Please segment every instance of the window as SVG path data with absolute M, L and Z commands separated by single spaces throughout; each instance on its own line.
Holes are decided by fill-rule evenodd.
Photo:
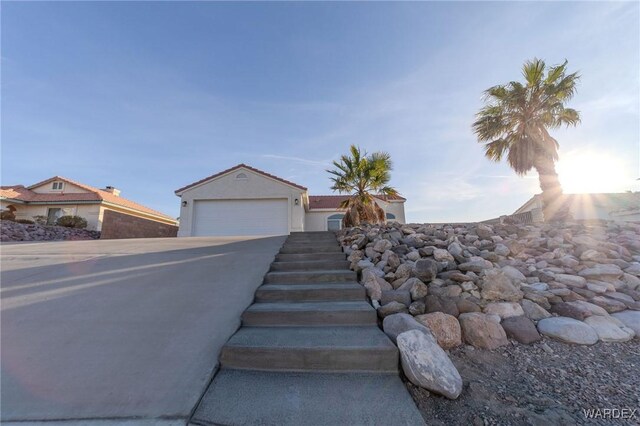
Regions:
M 389 220 L 395 220 L 396 218 L 396 216 L 394 214 L 390 213 L 386 213 L 386 219 Z
M 53 182 L 52 189 L 55 190 L 62 190 L 63 188 L 63 182 Z
M 236 180 L 248 180 L 248 176 L 244 173 L 239 173 L 236 177 L 235 176 Z
M 50 208 L 48 209 L 47 218 L 47 225 L 55 225 L 56 222 L 58 218 L 62 217 L 62 209 L 60 208 Z
M 327 229 L 330 231 L 336 231 L 342 229 L 342 219 L 344 218 L 344 214 L 336 214 L 329 216 L 327 220 Z

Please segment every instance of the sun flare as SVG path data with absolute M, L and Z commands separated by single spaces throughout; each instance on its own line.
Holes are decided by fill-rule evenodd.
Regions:
M 599 193 L 622 192 L 629 189 L 627 185 L 630 179 L 626 172 L 623 162 L 617 158 L 605 153 L 596 153 L 592 151 L 570 151 L 561 156 L 556 166 L 563 189 L 564 193 Z

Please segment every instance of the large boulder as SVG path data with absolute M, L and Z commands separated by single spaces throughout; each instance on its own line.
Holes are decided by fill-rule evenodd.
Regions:
M 554 274 L 554 280 L 560 283 L 571 287 L 575 287 L 582 288 L 586 286 L 587 282 L 586 278 L 580 276 L 567 274 Z
M 391 285 L 378 275 L 376 268 L 367 268 L 362 271 L 362 283 L 366 290 L 369 297 L 373 300 L 380 300 L 383 291 L 388 291 L 393 289 Z
M 465 313 L 460 315 L 458 319 L 460 324 L 464 341 L 472 346 L 487 349 L 493 349 L 508 344 L 507 336 L 503 328 L 495 319 L 488 315 L 481 313 Z
M 595 315 L 587 318 L 584 322 L 593 328 L 596 332 L 600 340 L 604 342 L 624 342 L 632 339 L 635 335 L 635 331 L 627 327 L 620 321 L 610 316 L 599 316 Z
M 515 284 L 518 284 L 526 281 L 526 277 L 525 276 L 521 271 L 514 267 L 509 265 L 508 265 L 501 268 L 503 273 Z
M 468 272 L 470 271 L 478 274 L 485 270 L 493 268 L 492 263 L 486 260 L 482 259 L 474 259 L 467 262 L 462 263 L 457 267 L 462 271 Z
M 564 342 L 585 345 L 590 345 L 595 344 L 598 340 L 598 335 L 594 329 L 587 324 L 572 318 L 562 317 L 551 317 L 539 321 L 537 325 L 539 332 L 544 335 Z
M 429 282 L 435 278 L 438 272 L 438 266 L 436 262 L 430 259 L 422 259 L 415 262 L 412 271 L 413 276 L 423 281 Z
M 622 302 L 605 297 L 601 296 L 596 296 L 591 299 L 590 302 L 604 309 L 609 313 L 621 312 L 627 309 L 626 305 Z
M 640 339 L 640 311 L 635 311 L 627 310 L 622 312 L 614 313 L 610 316 L 612 316 L 621 322 L 627 327 L 631 329 L 636 333 L 636 337 Z
M 432 333 L 441 347 L 445 349 L 449 349 L 461 345 L 461 330 L 460 325 L 456 317 L 440 312 L 434 312 L 414 317 L 418 322 L 426 326 Z
M 410 330 L 418 330 L 429 335 L 429 336 L 433 337 L 430 331 L 427 327 L 420 323 L 410 315 L 405 313 L 400 313 L 386 316 L 383 321 L 383 332 L 395 343 L 397 339 L 398 335 Z
M 503 320 L 501 324 L 507 336 L 523 344 L 529 344 L 537 341 L 541 339 L 541 337 L 532 321 L 524 316 L 513 316 Z
M 592 315 L 591 310 L 581 305 L 577 305 L 572 302 L 561 302 L 563 303 L 558 303 L 551 306 L 551 312 L 557 314 L 558 316 L 572 318 L 581 321 Z
M 408 291 L 394 290 L 389 290 L 387 291 L 383 291 L 380 301 L 381 305 L 385 305 L 393 301 L 401 303 L 408 307 L 411 303 L 411 296 Z
M 482 298 L 489 300 L 499 300 L 512 301 L 516 302 L 522 299 L 524 293 L 516 287 L 511 281 L 502 271 L 494 269 L 486 270 L 480 284 Z
M 383 253 L 386 251 L 391 249 L 393 245 L 391 241 L 385 239 L 381 239 L 377 241 L 376 241 L 373 246 L 373 250 L 374 250 L 379 253 Z
M 411 330 L 401 333 L 397 338 L 397 343 L 400 354 L 403 371 L 407 377 L 413 384 L 452 399 L 456 399 L 462 391 L 462 378 L 444 350 L 438 346 L 435 339 L 418 330 Z
M 456 317 L 460 314 L 459 313 L 456 301 L 454 299 L 433 295 L 429 295 L 425 297 L 426 308 L 426 312 L 430 313 L 433 312 L 443 312 Z

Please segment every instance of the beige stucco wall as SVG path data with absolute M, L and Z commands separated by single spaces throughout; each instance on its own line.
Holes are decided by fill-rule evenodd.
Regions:
M 196 200 L 223 200 L 246 199 L 263 199 L 286 198 L 289 203 L 289 232 L 299 232 L 304 230 L 305 220 L 305 213 L 303 205 L 303 196 L 305 191 L 264 176 L 247 169 L 240 168 L 210 181 L 184 191 L 181 195 L 180 227 L 178 233 L 179 237 L 191 236 L 193 231 L 193 223 L 194 205 Z M 241 173 L 245 174 L 248 179 L 239 179 L 235 178 Z M 295 199 L 299 199 L 299 204 L 295 206 Z M 181 206 L 184 201 L 188 202 L 186 206 Z
M 328 226 L 327 221 L 328 217 L 335 214 L 344 214 L 344 212 L 335 210 L 329 211 L 325 211 L 313 210 L 306 213 L 305 218 L 305 231 L 326 231 Z
M 67 182 L 63 182 L 64 184 L 62 190 L 53 190 L 53 186 L 54 180 L 43 185 L 36 187 L 30 189 L 37 193 L 87 193 L 88 191 L 82 188 Z
M 98 220 L 100 207 L 99 204 L 58 204 L 36 205 L 13 204 L 16 208 L 16 219 L 26 219 L 33 220 L 33 217 L 38 215 L 47 216 L 49 208 L 58 208 L 62 209 L 62 215 L 73 215 L 80 216 L 86 219 L 88 224 L 87 229 L 92 230 L 100 230 L 100 224 Z M 5 205 L 3 201 L 3 209 Z
M 380 203 L 385 213 L 389 213 L 394 214 L 396 218 L 392 220 L 400 223 L 405 224 L 406 222 L 404 206 L 404 202 L 394 202 L 386 203 L 382 202 L 384 203 Z

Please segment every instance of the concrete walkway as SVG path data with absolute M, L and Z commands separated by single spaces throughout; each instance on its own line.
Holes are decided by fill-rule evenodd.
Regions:
M 185 424 L 210 381 L 222 346 L 239 326 L 241 314 L 252 301 L 256 290 L 285 237 L 255 239 L 209 238 L 118 240 L 36 243 L 2 245 L 1 304 L 1 420 L 10 424 L 15 421 L 22 425 L 57 420 L 68 424 L 99 425 L 115 424 L 138 425 Z
M 221 354 L 221 368 L 192 418 L 192 425 L 386 425 L 423 425 L 424 421 L 400 378 L 398 349 L 378 327 L 376 312 L 366 300 L 364 288 L 357 283 L 355 273 L 351 271 L 334 235 L 328 232 L 293 234 L 288 238 L 256 294 L 256 302 L 243 313 L 243 326 L 225 345 Z

